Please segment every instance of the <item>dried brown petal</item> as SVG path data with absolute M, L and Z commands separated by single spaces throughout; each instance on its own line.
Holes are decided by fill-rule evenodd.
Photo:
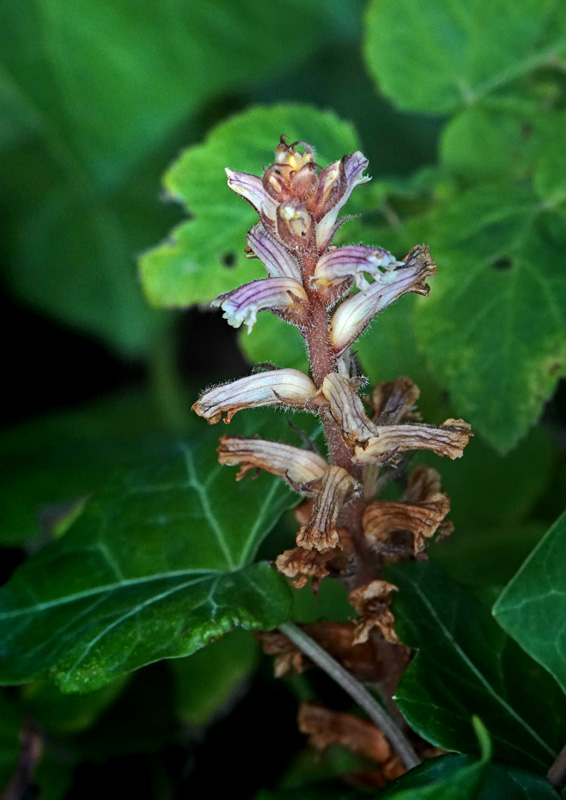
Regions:
M 361 464 L 374 463 L 384 463 L 394 460 L 401 453 L 414 450 L 429 450 L 439 455 L 453 459 L 461 457 L 472 433 L 470 425 L 462 420 L 448 419 L 441 426 L 415 424 L 376 426 L 377 434 L 374 438 L 368 440 L 365 445 L 356 447 L 355 452 L 355 461 Z
M 319 482 L 327 470 L 328 464 L 322 457 L 312 451 L 304 450 L 283 443 L 251 438 L 225 436 L 220 438 L 218 451 L 220 464 L 242 467 L 236 479 L 241 480 L 251 469 L 262 469 L 285 479 L 297 491 L 304 494 L 314 494 L 318 492 Z
M 337 521 L 342 508 L 347 500 L 353 495 L 357 488 L 356 480 L 342 467 L 330 466 L 322 478 L 318 493 L 316 497 L 311 518 L 308 524 L 302 527 L 297 536 L 297 545 L 306 549 L 315 549 L 320 551 L 340 546 L 340 538 L 337 528 Z
M 377 579 L 352 591 L 348 599 L 361 617 L 360 621 L 356 627 L 354 642 L 364 642 L 368 640 L 370 631 L 374 628 L 378 629 L 385 640 L 397 645 L 399 641 L 394 629 L 394 618 L 390 609 L 391 595 L 393 591 L 397 591 L 397 587 L 383 580 Z
M 377 763 L 382 764 L 390 759 L 393 754 L 391 746 L 381 731 L 373 724 L 347 713 L 337 712 L 312 703 L 302 703 L 299 709 L 297 721 L 300 731 L 309 736 L 309 744 L 317 750 L 322 751 L 334 744 L 338 744 Z
M 420 465 L 410 473 L 408 486 L 400 502 L 376 502 L 367 506 L 363 519 L 364 532 L 369 542 L 389 543 L 394 532 L 399 531 L 409 531 L 413 536 L 415 554 L 422 552 L 426 545 L 426 540 L 436 533 L 450 509 L 449 497 L 440 491 L 440 478 L 437 471 L 424 465 Z
M 336 550 L 332 548 L 320 551 L 316 550 L 308 550 L 301 547 L 296 547 L 278 556 L 275 563 L 277 570 L 288 577 L 295 579 L 291 582 L 298 589 L 302 588 L 307 584 L 309 576 L 312 580 L 313 592 L 317 592 L 323 578 L 330 574 L 326 567 L 327 563 L 336 557 Z
M 401 376 L 391 382 L 378 383 L 372 391 L 371 404 L 374 410 L 372 421 L 381 425 L 398 423 L 403 421 L 417 402 L 420 395 L 420 390 L 410 378 Z

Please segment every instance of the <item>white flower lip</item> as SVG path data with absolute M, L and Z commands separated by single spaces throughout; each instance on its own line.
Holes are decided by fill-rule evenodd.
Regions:
M 250 438 L 222 436 L 218 450 L 220 464 L 242 467 L 236 479 L 242 479 L 248 471 L 259 468 L 285 479 L 295 490 L 307 495 L 316 495 L 318 491 L 317 484 L 325 473 L 329 465 L 323 458 L 316 453 L 279 442 Z
M 307 301 L 307 296 L 302 284 L 293 278 L 266 278 L 251 282 L 240 287 L 213 300 L 211 306 L 220 307 L 225 311 L 223 315 L 230 325 L 236 328 L 244 324 L 248 327 L 248 333 L 250 333 L 257 319 L 257 313 L 266 309 L 300 315 L 301 303 Z
M 247 236 L 247 242 L 252 251 L 262 262 L 271 277 L 292 278 L 302 283 L 302 277 L 299 265 L 295 258 L 278 242 L 266 231 L 260 222 L 252 227 Z
M 225 412 L 227 416 L 224 421 L 228 424 L 236 412 L 243 409 L 270 406 L 289 406 L 297 408 L 304 408 L 310 399 L 317 391 L 315 384 L 308 376 L 296 369 L 282 369 L 257 373 L 232 382 L 213 387 L 202 394 L 192 407 L 195 412 L 212 424 L 219 422 Z
M 313 277 L 313 283 L 318 286 L 336 286 L 351 277 L 353 277 L 359 290 L 366 291 L 370 285 L 364 276 L 364 272 L 370 275 L 378 282 L 387 284 L 395 281 L 394 268 L 405 264 L 396 260 L 390 252 L 382 248 L 372 248 L 359 245 L 353 245 L 330 250 L 321 257 L 317 264 Z M 382 272 L 383 268 L 387 272 Z
M 428 294 L 429 288 L 425 281 L 426 277 L 436 272 L 436 266 L 430 258 L 426 259 L 428 248 L 424 255 L 420 253 L 412 258 L 410 253 L 406 260 L 406 266 L 391 272 L 392 282 L 385 285 L 381 282 L 375 282 L 366 290 L 346 299 L 337 309 L 332 318 L 330 328 L 330 342 L 335 352 L 339 354 L 359 336 L 375 315 L 391 304 L 404 294 L 410 292 Z
M 228 187 L 244 198 L 254 207 L 258 214 L 262 212 L 270 219 L 274 221 L 277 204 L 265 189 L 259 177 L 248 173 L 235 171 L 228 168 L 225 169 L 228 179 Z

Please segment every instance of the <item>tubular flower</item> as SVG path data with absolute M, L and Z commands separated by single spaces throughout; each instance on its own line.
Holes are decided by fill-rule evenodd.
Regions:
M 472 433 L 470 425 L 461 420 L 448 419 L 441 426 L 413 424 L 380 426 L 376 426 L 377 435 L 367 440 L 364 446 L 356 446 L 355 451 L 355 461 L 360 464 L 383 463 L 403 452 L 415 450 L 429 450 L 439 455 L 454 459 L 461 457 Z
M 225 412 L 227 416 L 224 422 L 229 423 L 237 411 L 247 408 L 266 406 L 285 406 L 297 408 L 304 408 L 317 391 L 315 385 L 307 375 L 295 369 L 283 369 L 257 373 L 233 382 L 214 387 L 204 392 L 191 409 L 212 424 L 219 422 Z
M 425 449 L 450 458 L 460 457 L 472 431 L 463 420 L 448 420 L 440 426 L 422 424 L 416 408 L 420 390 L 408 377 L 378 384 L 363 401 L 357 390 L 366 383 L 349 348 L 375 316 L 406 293 L 429 294 L 427 279 L 437 271 L 426 244 L 414 246 L 402 262 L 385 248 L 356 245 L 332 247 L 332 238 L 345 219 L 338 216 L 356 187 L 370 179 L 364 175 L 368 162 L 361 152 L 349 154 L 323 168 L 317 162 L 314 147 L 302 141 L 289 144 L 283 135 L 276 149 L 274 162 L 259 176 L 227 169 L 228 186 L 252 205 L 260 219 L 247 234 L 246 256 L 261 260 L 268 275 L 218 297 L 212 304 L 221 307 L 230 325 L 253 327 L 258 313 L 264 309 L 297 326 L 308 350 L 311 377 L 294 369 L 272 369 L 206 390 L 193 405 L 194 411 L 210 423 L 229 422 L 237 411 L 266 405 L 306 410 L 320 417 L 330 453 L 327 460 L 315 452 L 279 442 L 233 436 L 221 436 L 218 451 L 220 464 L 239 466 L 238 480 L 253 470 L 263 470 L 285 480 L 294 490 L 307 498 L 296 511 L 299 531 L 295 547 L 278 556 L 275 566 L 299 587 L 310 581 L 314 591 L 328 574 L 343 580 L 353 592 L 350 596 L 362 619 L 356 630 L 357 641 L 364 641 L 375 628 L 390 642 L 396 642 L 388 600 L 393 587 L 380 579 L 380 572 L 386 561 L 425 557 L 423 550 L 434 534 L 437 539 L 451 529 L 444 519 L 451 506 L 434 469 L 419 467 L 409 475 L 407 489 L 398 501 L 375 500 L 381 489 L 395 478 L 404 479 L 411 451 Z
M 428 247 L 421 245 L 414 248 L 407 256 L 404 267 L 391 273 L 393 277 L 386 285 L 378 281 L 373 283 L 367 291 L 359 293 L 345 300 L 335 312 L 330 325 L 330 341 L 335 353 L 340 354 L 357 338 L 376 315 L 403 295 L 410 292 L 426 295 L 430 292 L 425 279 L 436 272 L 436 266 L 430 257 Z
M 382 248 L 370 248 L 361 246 L 348 246 L 331 249 L 321 257 L 317 264 L 312 281 L 318 287 L 330 287 L 339 285 L 352 277 L 360 291 L 366 291 L 370 286 L 363 274 L 370 274 L 376 282 L 386 285 L 395 282 L 396 278 L 394 267 L 403 266 L 404 262 L 397 261 L 393 255 Z
M 240 465 L 242 468 L 237 477 L 238 481 L 253 469 L 261 469 L 283 478 L 296 490 L 306 495 L 318 494 L 318 483 L 328 468 L 327 462 L 318 454 L 282 443 L 252 438 L 222 436 L 219 441 L 219 463 L 231 466 Z
M 319 492 L 316 497 L 312 516 L 308 524 L 301 528 L 297 537 L 297 544 L 305 549 L 315 549 L 321 551 L 340 546 L 340 539 L 336 524 L 340 513 L 345 503 L 353 494 L 359 490 L 355 480 L 344 468 L 336 466 L 332 466 L 327 469 L 322 479 Z
M 224 316 L 230 325 L 237 328 L 245 323 L 250 333 L 257 319 L 257 312 L 269 309 L 292 321 L 300 322 L 304 315 L 304 306 L 307 296 L 301 283 L 293 278 L 268 278 L 258 280 L 242 286 L 237 289 L 222 295 L 212 301 L 212 305 L 221 307 L 224 311 Z

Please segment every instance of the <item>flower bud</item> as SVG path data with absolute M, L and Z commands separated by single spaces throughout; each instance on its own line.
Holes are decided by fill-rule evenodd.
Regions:
M 261 223 L 256 223 L 247 234 L 247 242 L 253 252 L 262 262 L 271 277 L 293 278 L 302 283 L 301 271 L 297 261 L 286 248 L 277 241 L 266 231 Z
M 243 409 L 267 406 L 286 406 L 303 409 L 317 390 L 315 384 L 308 376 L 296 369 L 281 369 L 257 373 L 233 382 L 214 387 L 204 392 L 192 407 L 195 412 L 212 424 L 219 422 L 224 412 L 227 416 L 224 422 L 229 423 L 236 412 Z
M 370 180 L 368 176 L 362 177 L 362 173 L 367 166 L 368 161 L 362 153 L 357 151 L 332 165 L 322 172 L 319 178 L 319 189 L 309 203 L 309 208 L 317 221 L 316 232 L 316 239 L 318 250 L 324 251 L 332 239 L 337 228 L 336 220 L 339 212 L 349 199 L 355 187 Z
M 288 201 L 277 206 L 277 232 L 280 238 L 285 245 L 293 249 L 304 249 L 309 245 L 313 229 L 313 221 L 305 206 L 297 201 Z

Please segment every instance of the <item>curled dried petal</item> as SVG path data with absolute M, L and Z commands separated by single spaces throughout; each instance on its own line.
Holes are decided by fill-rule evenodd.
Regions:
M 309 203 L 309 209 L 316 208 L 315 219 L 319 220 L 316 227 L 316 243 L 320 251 L 324 251 L 330 242 L 336 230 L 336 222 L 339 212 L 349 199 L 355 187 L 370 180 L 370 178 L 362 175 L 369 162 L 362 153 L 358 151 L 350 155 L 344 157 L 341 161 L 331 165 L 319 175 L 319 188 Z
M 277 241 L 266 231 L 261 223 L 257 223 L 247 234 L 247 243 L 252 251 L 262 262 L 271 277 L 292 278 L 302 283 L 301 271 L 297 260 Z
M 356 393 L 352 385 L 354 382 L 336 373 L 330 373 L 325 378 L 321 388 L 323 394 L 330 404 L 330 410 L 332 415 L 338 423 L 340 427 L 345 440 L 350 445 L 357 443 L 362 443 L 375 436 L 377 432 L 375 426 L 366 415 L 361 399 Z
M 329 287 L 339 285 L 349 278 L 354 278 L 357 287 L 362 291 L 366 291 L 370 285 L 363 274 L 369 274 L 377 281 L 385 285 L 395 281 L 394 268 L 404 263 L 397 261 L 391 253 L 382 248 L 374 248 L 354 245 L 331 249 L 321 257 L 316 266 L 312 281 L 318 287 Z
M 430 257 L 427 245 L 419 245 L 406 256 L 405 267 L 396 270 L 391 273 L 395 280 L 390 284 L 385 286 L 378 282 L 373 283 L 367 291 L 359 293 L 343 301 L 334 314 L 330 325 L 330 341 L 335 352 L 339 354 L 358 337 L 373 318 L 377 314 L 404 294 L 411 292 L 421 294 L 428 294 L 429 288 L 424 279 L 436 272 L 436 266 Z
M 358 446 L 355 450 L 355 461 L 360 464 L 377 463 L 384 463 L 394 458 L 401 453 L 414 450 L 429 450 L 439 455 L 453 459 L 461 457 L 472 433 L 470 425 L 462 420 L 448 419 L 441 426 L 414 424 L 376 426 L 377 435 L 373 438 L 367 440 L 364 446 Z
M 297 547 L 286 551 L 277 557 L 275 564 L 278 571 L 290 578 L 295 579 L 291 582 L 298 589 L 302 588 L 307 584 L 309 576 L 312 580 L 313 592 L 317 592 L 323 578 L 330 574 L 327 568 L 328 562 L 336 557 L 336 550 L 332 548 L 320 551 L 316 550 L 307 550 L 301 547 Z
M 394 618 L 390 608 L 392 593 L 398 590 L 396 586 L 383 580 L 377 579 L 360 587 L 351 592 L 348 599 L 361 617 L 360 621 L 356 628 L 354 642 L 367 642 L 370 630 L 377 628 L 385 640 L 395 644 L 400 643 L 394 629 Z
M 222 308 L 224 312 L 223 317 L 235 328 L 240 327 L 243 323 L 247 326 L 250 333 L 257 319 L 257 315 L 260 311 L 269 309 L 280 314 L 291 321 L 299 322 L 302 318 L 307 300 L 307 296 L 302 284 L 292 278 L 267 278 L 254 281 L 216 298 L 210 305 Z
M 285 479 L 295 490 L 307 495 L 317 494 L 319 483 L 329 466 L 321 456 L 313 452 L 282 443 L 252 438 L 222 436 L 219 441 L 219 462 L 225 465 L 242 467 L 237 477 L 238 481 L 251 469 L 261 469 Z
M 243 172 L 234 171 L 227 168 L 225 169 L 228 179 L 228 185 L 233 191 L 241 196 L 249 202 L 259 214 L 265 215 L 268 219 L 275 220 L 277 203 L 269 194 L 264 187 L 260 178 L 256 176 Z
M 345 502 L 359 489 L 355 480 L 343 467 L 331 466 L 326 471 L 320 483 L 319 492 L 316 497 L 311 518 L 308 524 L 302 527 L 297 536 L 297 545 L 306 549 L 315 549 L 320 551 L 340 546 L 340 537 L 337 527 L 337 520 Z
M 390 543 L 392 535 L 397 531 L 407 531 L 412 534 L 414 553 L 418 554 L 426 548 L 426 540 L 430 538 L 438 531 L 450 509 L 450 502 L 448 496 L 440 491 L 440 479 L 437 471 L 424 465 L 419 465 L 410 473 L 408 486 L 400 502 L 376 502 L 367 506 L 363 519 L 364 532 L 369 542 L 379 542 L 386 545 Z
M 374 387 L 371 398 L 371 404 L 374 410 L 372 420 L 378 424 L 394 424 L 403 421 L 410 413 L 418 401 L 420 394 L 418 386 L 409 378 L 401 376 L 391 382 L 385 382 L 379 383 Z
M 192 410 L 212 424 L 219 422 L 223 413 L 228 414 L 224 422 L 229 423 L 236 412 L 243 409 L 267 406 L 289 406 L 302 409 L 317 391 L 316 387 L 310 378 L 299 370 L 291 369 L 281 369 L 257 373 L 239 380 L 214 387 L 204 392 L 194 404 Z

